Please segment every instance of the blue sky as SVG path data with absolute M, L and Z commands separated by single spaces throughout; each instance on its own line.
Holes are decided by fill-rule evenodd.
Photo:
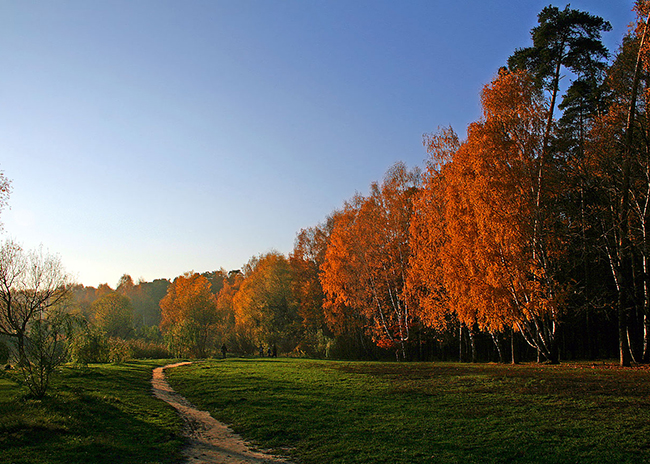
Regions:
M 1 213 L 5 238 L 13 238 L 29 249 L 41 245 L 60 256 L 67 270 L 82 284 L 96 286 L 102 282 L 114 286 L 124 272 L 136 279 L 174 278 L 184 272 L 239 268 L 252 256 L 275 249 L 289 254 L 298 230 L 319 223 L 357 191 L 362 193 L 396 161 L 423 167 L 426 157 L 421 135 L 448 124 L 463 135 L 467 124 L 479 117 L 479 92 L 516 48 L 528 46 L 538 12 L 550 2 L 533 0 L 468 1 L 246 0 L 133 1 L 103 0 L 56 1 L 2 0 L 0 8 L 0 168 L 14 185 L 8 208 Z M 600 15 L 611 22 L 614 30 L 606 34 L 604 42 L 614 53 L 633 18 L 631 1 L 571 1 L 571 7 Z

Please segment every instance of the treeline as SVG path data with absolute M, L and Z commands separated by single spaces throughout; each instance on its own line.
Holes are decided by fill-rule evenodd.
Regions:
M 544 7 L 532 32 L 532 46 L 517 50 L 481 93 L 482 117 L 469 126 L 463 140 L 449 127 L 423 137 L 430 157 L 423 172 L 396 163 L 366 194 L 354 196 L 319 225 L 300 231 L 289 257 L 273 252 L 255 257 L 239 272 L 183 275 L 173 281 L 117 285 L 133 304 L 134 328 L 159 325 L 162 339 L 175 355 L 206 356 L 225 343 L 232 352 L 255 353 L 273 344 L 282 352 L 315 356 L 414 359 L 452 359 L 510 361 L 533 359 L 555 363 L 561 359 L 619 357 L 621 364 L 650 361 L 650 293 L 648 272 L 650 201 L 650 127 L 646 116 L 650 94 L 650 51 L 646 35 L 649 1 L 636 2 L 637 19 L 612 60 L 600 39 L 612 27 L 600 17 L 568 8 Z

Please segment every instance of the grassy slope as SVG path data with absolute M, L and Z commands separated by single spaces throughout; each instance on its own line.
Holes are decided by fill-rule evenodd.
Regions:
M 86 368 L 66 368 L 55 378 L 49 395 L 41 401 L 25 399 L 26 390 L 19 388 L 15 374 L 2 373 L 0 377 L 0 463 L 59 463 L 64 464 L 89 463 L 170 463 L 179 461 L 182 442 L 179 436 L 183 423 L 172 408 L 152 396 L 150 382 L 152 371 L 160 362 L 138 361 L 117 366 L 109 365 L 96 365 Z
M 650 462 L 650 370 L 591 368 L 591 364 L 554 366 L 524 365 L 520 366 L 432 364 L 358 363 L 279 359 L 247 360 L 230 359 L 174 369 L 167 372 L 173 386 L 197 405 L 212 412 L 215 417 L 233 425 L 234 429 L 263 447 L 288 450 L 295 460 L 306 463 L 523 462 Z

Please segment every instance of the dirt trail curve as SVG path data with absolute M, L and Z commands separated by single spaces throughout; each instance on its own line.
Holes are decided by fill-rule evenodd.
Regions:
M 164 369 L 190 364 L 190 362 L 182 362 L 164 366 L 154 369 L 152 381 L 153 392 L 156 397 L 172 405 L 184 419 L 186 424 L 185 433 L 188 440 L 188 445 L 183 452 L 188 464 L 268 464 L 279 463 L 288 464 L 288 461 L 278 457 L 254 451 L 248 446 L 244 440 L 224 424 L 216 420 L 207 411 L 200 411 L 196 408 L 183 397 L 175 392 L 165 379 Z

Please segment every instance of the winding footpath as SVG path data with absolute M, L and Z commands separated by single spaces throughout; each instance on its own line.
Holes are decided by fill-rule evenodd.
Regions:
M 190 362 L 181 362 L 156 368 L 153 372 L 152 385 L 154 395 L 174 407 L 186 422 L 185 433 L 188 443 L 182 454 L 186 457 L 187 464 L 273 464 L 277 463 L 290 464 L 284 459 L 252 450 L 241 437 L 224 424 L 214 419 L 208 412 L 198 410 L 182 396 L 175 392 L 165 379 L 164 369 L 190 364 Z

